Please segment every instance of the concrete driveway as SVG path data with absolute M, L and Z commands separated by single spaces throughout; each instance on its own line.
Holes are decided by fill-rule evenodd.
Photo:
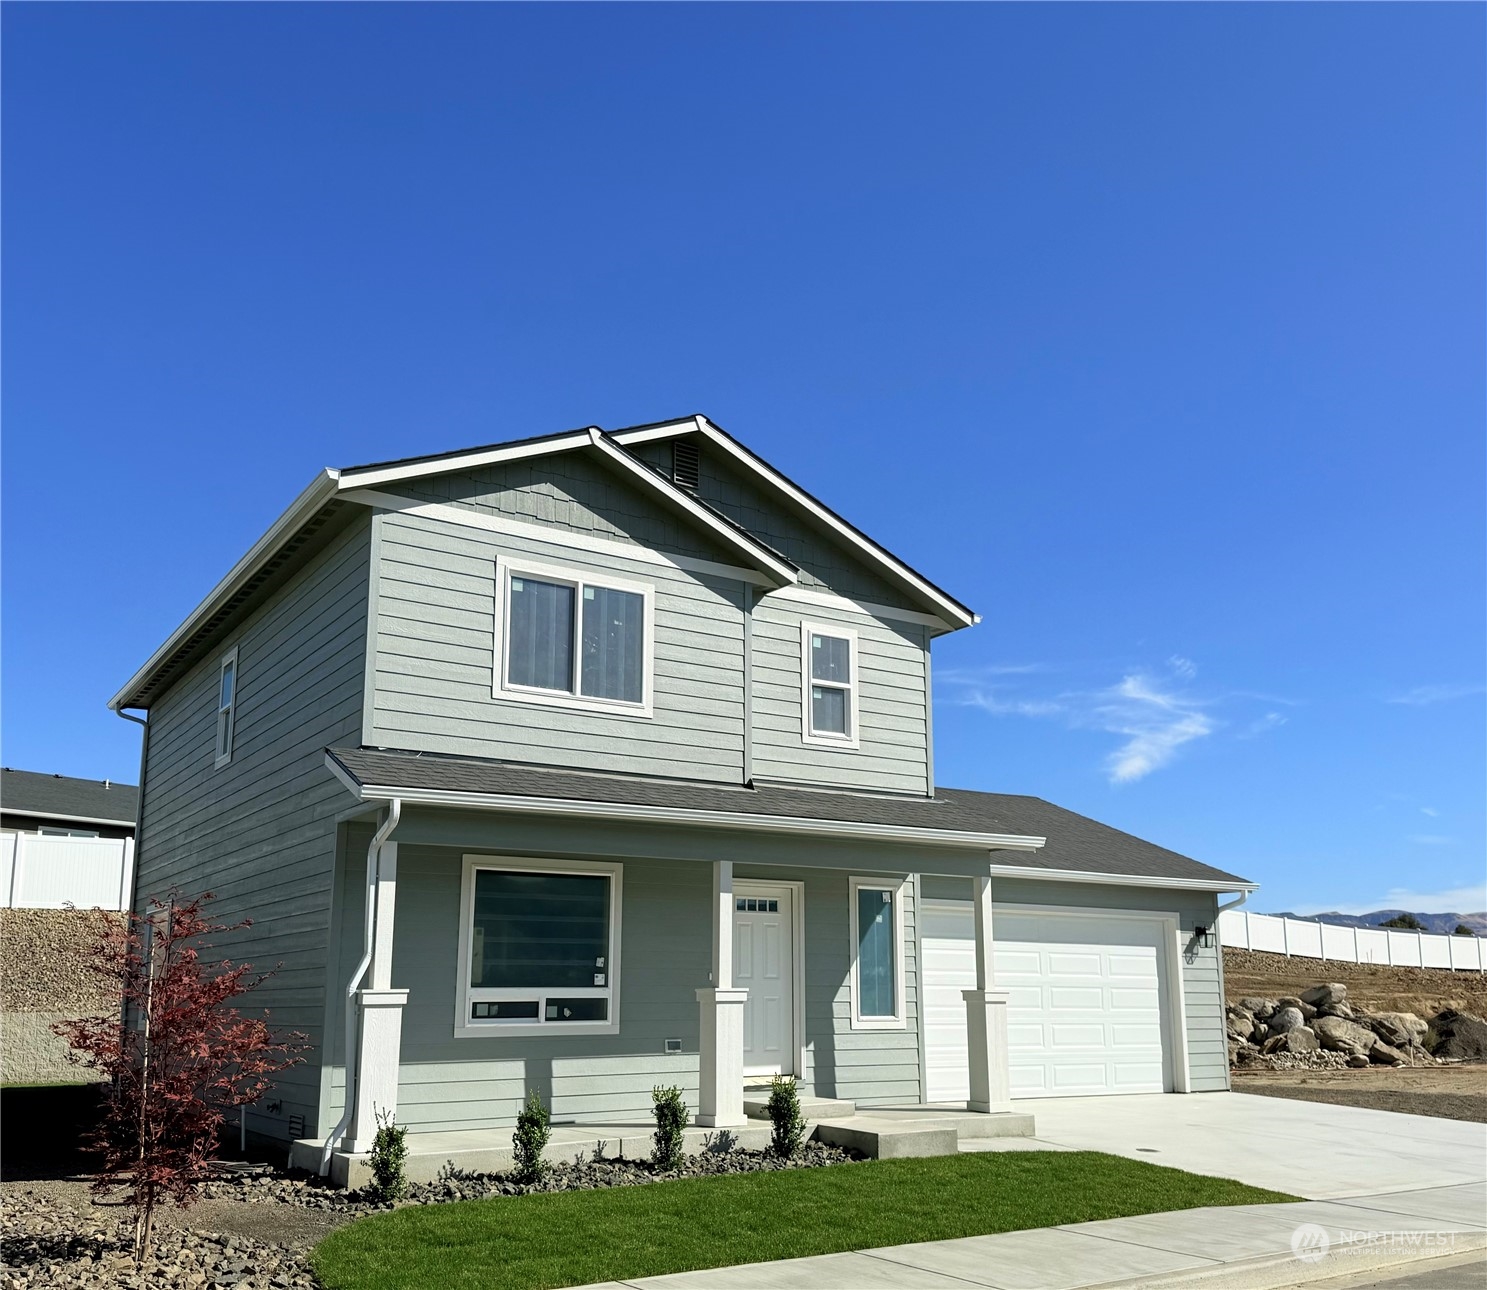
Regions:
M 1482 1182 L 1487 1178 L 1487 1125 L 1351 1107 L 1232 1093 L 1207 1093 L 1023 1100 L 1016 1109 L 1035 1114 L 1037 1141 L 1056 1148 L 1102 1151 L 1316 1199 L 1327 1200 Z

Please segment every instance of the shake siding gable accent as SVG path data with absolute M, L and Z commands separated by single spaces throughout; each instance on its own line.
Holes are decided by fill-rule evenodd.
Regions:
M 586 453 L 566 452 L 458 473 L 399 481 L 396 492 L 481 513 L 561 528 L 573 533 L 635 544 L 670 553 L 736 564 L 736 556 L 715 543 L 696 526 L 668 513 Z
M 754 609 L 752 649 L 754 685 L 752 700 L 753 768 L 759 779 L 915 794 L 929 793 L 928 627 L 825 607 L 765 598 Z M 802 738 L 803 675 L 800 625 L 802 620 L 850 627 L 858 633 L 858 746 L 854 748 L 807 744 Z
M 275 974 L 249 998 L 252 1008 L 269 1008 L 273 1026 L 306 1033 L 314 1047 L 306 1063 L 277 1077 L 278 1116 L 256 1107 L 248 1112 L 251 1131 L 287 1138 L 290 1115 L 303 1115 L 307 1133 L 315 1133 L 335 853 L 335 814 L 350 802 L 343 788 L 323 768 L 323 748 L 339 739 L 360 737 L 369 563 L 369 517 L 360 517 L 289 578 L 285 585 L 199 660 L 151 709 L 137 889 L 140 910 L 151 896 L 177 889 L 187 898 L 211 890 L 217 897 L 207 908 L 212 919 L 229 924 L 251 917 L 252 927 L 216 938 L 219 954 Z M 232 762 L 215 768 L 217 670 L 223 646 L 238 645 L 237 724 Z
M 742 779 L 744 733 L 743 582 L 496 533 L 457 527 L 410 513 L 376 513 L 374 697 L 364 744 L 589 769 L 739 783 Z M 652 715 L 553 707 L 492 695 L 498 651 L 496 637 L 497 560 L 534 561 L 602 579 L 608 576 L 655 586 Z

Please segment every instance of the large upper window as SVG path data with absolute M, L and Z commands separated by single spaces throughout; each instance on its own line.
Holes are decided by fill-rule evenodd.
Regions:
M 620 866 L 616 865 L 509 861 L 467 856 L 461 936 L 461 977 L 456 1028 L 461 1034 L 617 1033 L 617 964 L 619 948 Z
M 236 646 L 220 660 L 218 683 L 216 721 L 215 765 L 219 767 L 230 761 L 232 756 L 235 721 L 235 708 L 238 660 Z
M 857 747 L 857 637 L 855 631 L 844 627 L 802 623 L 802 738 L 810 744 Z
M 852 1025 L 858 1029 L 899 1029 L 905 1026 L 903 953 L 904 925 L 902 902 L 903 881 L 853 877 L 850 881 L 852 953 Z
M 539 702 L 648 712 L 650 701 L 652 589 L 645 585 L 515 563 L 502 569 L 499 581 L 504 627 L 496 694 Z

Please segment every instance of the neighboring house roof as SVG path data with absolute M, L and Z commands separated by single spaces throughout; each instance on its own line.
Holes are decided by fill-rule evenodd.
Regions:
M 327 765 L 360 798 L 456 806 L 486 806 L 574 816 L 736 826 L 854 837 L 910 840 L 920 844 L 987 847 L 998 870 L 1010 876 L 1090 879 L 1147 886 L 1167 886 L 1226 891 L 1252 889 L 1250 882 L 1033 797 L 940 788 L 934 798 L 881 796 L 770 785 L 747 787 L 552 770 L 479 759 L 356 748 L 328 748 Z
M 627 451 L 620 436 L 590 428 L 445 453 L 322 471 L 121 689 L 108 704 L 115 709 L 146 707 L 189 666 L 197 654 L 320 534 L 335 531 L 331 526 L 362 491 L 362 501 L 374 500 L 375 491 L 402 481 L 568 451 L 592 452 L 663 506 L 695 523 L 738 560 L 777 587 L 796 584 L 800 570 L 765 541 Z M 904 588 L 951 627 L 970 625 L 975 615 L 835 515 L 699 416 L 682 422 L 690 431 L 704 426 L 737 457 L 824 530 L 831 532 L 864 560 Z
M 52 818 L 66 822 L 112 824 L 131 826 L 135 825 L 138 790 L 136 786 L 108 781 L 92 780 L 6 768 L 0 768 L 0 812 Z

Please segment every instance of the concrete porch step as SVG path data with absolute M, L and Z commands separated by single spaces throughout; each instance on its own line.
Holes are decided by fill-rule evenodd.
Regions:
M 1012 1112 L 981 1114 L 943 1105 L 872 1109 L 846 1118 L 818 1122 L 814 1136 L 826 1143 L 856 1150 L 873 1158 L 886 1159 L 956 1154 L 960 1141 L 1007 1137 L 1032 1137 L 1035 1119 L 1031 1114 Z
M 808 1123 L 815 1123 L 825 1119 L 841 1119 L 856 1114 L 856 1105 L 850 1101 L 809 1096 L 804 1096 L 799 1099 L 802 1114 Z M 745 1116 L 751 1119 L 768 1120 L 768 1092 L 751 1089 L 746 1091 L 743 1104 Z

